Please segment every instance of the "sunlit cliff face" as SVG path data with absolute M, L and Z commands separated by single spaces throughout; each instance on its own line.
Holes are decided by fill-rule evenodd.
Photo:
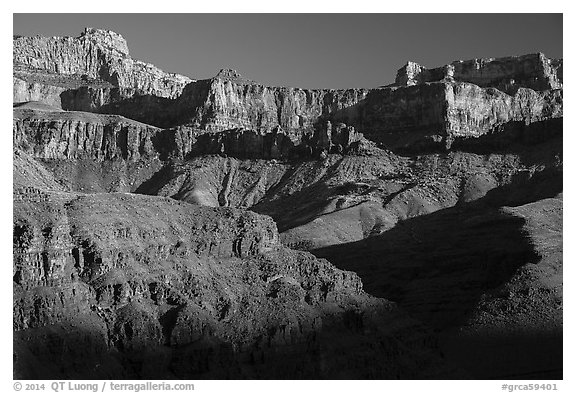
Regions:
M 307 379 L 420 379 L 562 377 L 562 233 L 563 113 L 562 60 L 549 59 L 541 54 L 454 62 L 432 70 L 411 62 L 399 70 L 394 85 L 364 89 L 308 89 L 263 86 L 231 70 L 222 70 L 213 78 L 198 81 L 131 59 L 125 39 L 113 32 L 89 28 L 77 38 L 18 37 L 14 38 L 13 203 L 14 376 L 20 379 L 153 379 L 242 378 Z

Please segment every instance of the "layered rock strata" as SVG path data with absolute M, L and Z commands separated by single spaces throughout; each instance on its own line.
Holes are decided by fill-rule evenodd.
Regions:
M 19 148 L 37 158 L 62 160 L 79 159 L 91 159 L 99 161 L 107 159 L 118 159 L 137 160 L 141 158 L 150 158 L 159 155 L 152 142 L 159 129 L 116 115 L 98 115 L 90 113 L 74 112 L 40 111 L 15 108 L 14 112 L 13 125 L 15 147 Z
M 118 34 L 89 28 L 78 38 L 14 37 L 14 156 L 13 306 L 15 379 L 205 378 L 490 378 L 561 377 L 562 283 L 562 169 L 563 63 L 540 55 L 460 61 L 433 70 L 411 63 L 399 71 L 395 85 L 373 89 L 321 90 L 263 86 L 231 70 L 222 70 L 212 79 L 194 81 L 131 59 L 125 40 Z M 286 245 L 328 258 L 339 267 L 357 271 L 369 293 L 397 301 L 399 305 L 367 295 L 358 276 L 305 252 L 288 249 Z M 466 375 L 446 362 L 446 358 L 466 368 Z
M 163 127 L 185 125 L 210 131 L 221 131 L 234 128 L 243 128 L 260 132 L 269 131 L 279 127 L 291 133 L 297 138 L 302 131 L 312 129 L 319 118 L 327 118 L 330 114 L 338 112 L 336 120 L 348 123 L 352 122 L 358 114 L 353 107 L 367 95 L 369 89 L 325 90 L 316 90 L 280 87 L 269 87 L 247 80 L 235 71 L 223 69 L 214 78 L 190 82 L 177 98 L 169 98 L 135 94 L 130 89 L 87 86 L 67 91 L 61 97 L 62 107 L 69 110 L 90 111 L 118 114 Z
M 278 126 L 287 131 L 311 129 L 318 119 L 354 106 L 366 96 L 368 89 L 328 90 L 315 90 L 280 87 L 268 87 L 246 80 L 233 70 L 222 70 L 214 79 L 188 84 L 179 101 L 180 110 L 189 116 L 187 120 L 184 115 L 179 119 L 197 127 L 209 130 L 222 130 L 237 127 L 252 129 L 257 131 L 273 129 Z M 341 115 L 339 121 L 353 120 L 355 114 L 350 108 L 347 116 Z
M 31 187 L 14 190 L 14 285 L 15 375 L 21 378 L 165 378 L 404 378 L 440 376 L 456 370 L 441 362 L 430 335 L 414 321 L 398 312 L 391 303 L 370 297 L 363 292 L 361 282 L 355 274 L 338 270 L 326 262 L 306 253 L 289 250 L 280 246 L 274 222 L 268 217 L 232 209 L 210 209 L 159 197 L 118 194 L 87 195 L 44 191 Z M 84 351 L 77 351 L 77 345 L 89 345 Z M 360 359 L 370 359 L 369 365 Z
M 398 88 L 385 88 L 370 92 L 364 102 L 360 128 L 368 138 L 384 143 L 388 148 L 413 151 L 424 150 L 436 147 L 449 150 L 455 140 L 475 139 L 484 135 L 497 133 L 505 130 L 506 125 L 513 123 L 529 124 L 563 117 L 563 90 L 550 90 L 539 92 L 526 88 L 519 88 L 513 96 L 494 88 L 483 88 L 470 83 L 460 82 L 437 82 Z
M 520 56 L 497 58 L 485 58 L 455 61 L 450 64 L 436 68 L 428 69 L 414 62 L 409 62 L 398 71 L 395 82 L 396 86 L 409 86 L 444 80 L 451 80 L 472 83 L 482 87 L 495 87 L 505 91 L 524 87 L 539 91 L 559 89 L 563 87 L 563 64 L 562 59 L 550 59 L 541 53 Z
M 372 89 L 322 90 L 264 86 L 244 78 L 235 70 L 223 69 L 214 78 L 196 81 L 172 74 L 166 74 L 154 67 L 131 59 L 124 39 L 116 33 L 88 28 L 79 38 L 16 37 L 14 41 L 14 61 L 15 67 L 14 98 L 16 102 L 38 100 L 69 110 L 116 114 L 163 128 L 186 127 L 211 133 L 239 129 L 263 135 L 282 130 L 295 145 L 326 128 L 326 121 L 347 124 L 370 139 L 383 143 L 389 148 L 412 151 L 451 147 L 455 139 L 473 139 L 485 134 L 499 132 L 507 123 L 522 122 L 528 124 L 562 116 L 562 90 L 563 68 L 561 59 L 549 59 L 541 53 L 514 57 L 478 59 L 454 62 L 446 66 L 430 69 L 411 62 L 399 70 L 394 86 Z M 329 144 L 321 149 L 338 151 L 338 143 L 333 145 Z M 267 152 L 263 157 L 276 157 L 277 152 Z M 276 136 L 266 136 L 273 144 Z
M 135 162 L 141 159 L 183 159 L 192 155 L 215 154 L 227 155 L 242 158 L 262 158 L 267 159 L 304 158 L 319 157 L 322 153 L 346 153 L 352 145 L 362 139 L 362 134 L 355 132 L 354 128 L 338 122 L 334 127 L 330 122 L 309 131 L 298 139 L 278 127 L 268 133 L 242 129 L 235 129 L 218 132 L 209 132 L 197 128 L 182 126 L 166 129 L 161 129 L 120 116 L 96 114 L 88 112 L 62 111 L 50 106 L 41 107 L 42 104 L 28 103 L 13 108 L 13 133 L 15 146 L 37 158 L 48 160 L 67 160 L 90 159 L 97 161 L 120 159 Z
M 79 37 L 14 37 L 13 56 L 14 64 L 33 69 L 65 75 L 76 75 L 108 82 L 114 86 L 121 87 L 133 88 L 145 94 L 150 94 L 162 97 L 176 97 L 191 79 L 182 75 L 166 73 L 154 66 L 131 58 L 126 41 L 121 35 L 111 31 L 90 28 L 86 28 Z

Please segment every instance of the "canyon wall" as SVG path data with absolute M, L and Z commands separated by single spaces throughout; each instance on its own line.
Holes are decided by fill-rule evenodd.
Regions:
M 177 98 L 170 98 L 135 94 L 130 89 L 89 86 L 69 90 L 62 95 L 62 108 L 69 110 L 87 111 L 118 114 L 161 127 L 184 125 L 209 131 L 220 131 L 236 128 L 242 128 L 258 131 L 270 131 L 278 126 L 290 133 L 293 139 L 298 139 L 303 131 L 312 129 L 319 119 L 327 119 L 331 114 L 338 113 L 337 120 L 347 123 L 354 122 L 359 113 L 353 107 L 367 96 L 369 89 L 325 90 L 316 90 L 281 87 L 268 87 L 245 79 L 234 70 L 221 70 L 214 78 L 190 82 Z
M 23 109 L 14 109 L 13 127 L 14 131 L 14 145 L 36 158 L 66 160 L 87 158 L 99 161 L 106 159 L 118 159 L 137 160 L 141 158 L 151 158 L 158 155 L 158 151 L 154 149 L 153 139 L 160 129 L 128 119 L 113 115 L 99 115 L 88 113 L 35 111 Z
M 219 74 L 211 80 L 189 84 L 178 101 L 179 109 L 183 114 L 180 119 L 194 126 L 209 130 L 222 130 L 239 127 L 257 130 L 270 130 L 278 126 L 290 132 L 312 128 L 318 119 L 327 117 L 334 113 L 353 106 L 366 97 L 369 89 L 327 90 L 315 90 L 281 87 L 267 87 L 244 79 L 235 70 L 221 70 Z M 355 114 L 350 113 L 347 117 L 342 114 L 339 119 L 344 122 L 353 120 Z M 191 116 L 186 120 L 185 115 Z
M 301 134 L 297 140 L 291 134 L 277 127 L 269 132 L 261 132 L 248 129 L 235 129 L 218 132 L 209 132 L 202 129 L 185 126 L 161 129 L 120 116 L 78 112 L 59 111 L 47 106 L 43 107 L 26 104 L 13 109 L 13 134 L 14 146 L 36 158 L 47 160 L 77 160 L 88 159 L 96 161 L 120 159 L 135 162 L 141 159 L 183 159 L 192 155 L 221 154 L 244 158 L 255 158 L 276 159 L 293 157 L 309 158 L 330 152 L 342 153 L 363 137 L 352 128 L 342 123 L 333 125 L 329 121 L 317 128 Z
M 19 379 L 201 379 L 205 378 L 352 379 L 514 377 L 561 374 L 562 299 L 561 220 L 563 103 L 562 60 L 537 55 L 456 62 L 430 70 L 412 62 L 399 71 L 396 85 L 369 89 L 309 89 L 264 86 L 226 68 L 210 79 L 196 80 L 168 73 L 130 58 L 126 41 L 116 33 L 88 28 L 79 38 L 14 37 L 13 138 L 13 280 L 14 378 Z M 495 340 L 484 349 L 485 338 L 476 329 L 496 337 L 503 327 L 534 326 L 534 331 L 554 330 L 552 340 Z M 503 352 L 520 355 L 504 363 Z M 451 363 L 467 365 L 465 374 Z
M 514 89 L 525 87 L 539 91 L 563 88 L 563 64 L 562 59 L 550 59 L 541 53 L 499 58 L 482 58 L 463 61 L 459 60 L 445 66 L 429 69 L 414 62 L 409 62 L 398 71 L 395 82 L 396 86 L 409 86 L 444 80 L 451 80 L 472 83 L 482 87 L 496 87 L 503 90 Z
M 483 88 L 473 84 L 464 82 L 436 82 L 397 88 L 392 87 L 371 91 L 364 102 L 361 124 L 357 127 L 369 138 L 384 143 L 387 148 L 411 151 L 434 148 L 449 149 L 455 139 L 471 139 L 505 130 L 501 126 L 514 122 L 528 124 L 563 117 L 563 90 L 553 90 L 537 91 L 527 88 L 519 88 L 513 96 L 494 88 Z
M 430 375 L 442 376 L 456 370 L 441 361 L 428 332 L 385 300 L 373 298 L 363 292 L 360 280 L 354 273 L 342 271 L 308 253 L 289 250 L 280 245 L 275 224 L 270 217 L 233 209 L 211 209 L 160 197 L 119 194 L 80 194 L 46 191 L 30 187 L 14 189 L 14 324 L 15 376 L 39 379 L 48 375 L 74 379 L 123 378 L 341 378 L 345 375 L 354 378 L 409 378 Z M 377 360 L 370 365 L 360 362 L 364 357 Z
M 260 157 L 286 156 L 292 145 L 319 151 L 344 150 L 342 143 L 328 142 L 326 122 L 343 123 L 372 140 L 384 144 L 387 148 L 414 151 L 451 147 L 454 140 L 478 138 L 483 135 L 501 131 L 511 122 L 532 123 L 562 117 L 563 59 L 549 59 L 541 53 L 514 57 L 477 59 L 453 62 L 445 66 L 431 69 L 410 62 L 398 71 L 395 85 L 370 89 L 321 90 L 281 87 L 268 87 L 246 79 L 234 70 L 223 69 L 214 78 L 198 81 L 182 76 L 164 73 L 155 67 L 131 59 L 124 39 L 115 32 L 87 28 L 79 38 L 14 37 L 14 102 L 41 101 L 66 110 L 115 114 L 158 127 L 195 129 L 197 134 L 211 134 L 231 130 L 245 130 L 238 138 L 253 147 L 240 148 L 237 141 L 231 141 L 229 134 L 210 137 L 202 153 L 221 153 L 221 143 L 229 145 L 225 150 L 253 157 L 263 149 L 253 146 L 279 144 L 274 152 L 267 149 Z M 287 147 L 275 139 L 279 131 L 288 138 Z
M 135 88 L 145 94 L 149 94 L 165 97 L 176 97 L 191 79 L 182 75 L 166 73 L 154 66 L 131 58 L 126 41 L 121 35 L 111 31 L 90 28 L 86 28 L 79 37 L 14 37 L 13 56 L 14 64 L 58 74 L 69 75 L 85 75 L 90 78 L 99 79 L 110 83 L 115 86 Z

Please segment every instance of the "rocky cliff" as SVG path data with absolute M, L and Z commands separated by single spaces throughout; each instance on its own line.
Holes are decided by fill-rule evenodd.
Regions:
M 14 102 L 38 100 L 69 110 L 117 114 L 142 122 L 164 128 L 183 126 L 212 133 L 234 129 L 242 129 L 264 135 L 281 130 L 295 146 L 314 137 L 326 127 L 326 122 L 347 124 L 370 139 L 385 144 L 387 148 L 416 151 L 426 149 L 449 148 L 456 139 L 473 139 L 486 134 L 498 132 L 509 123 L 532 123 L 562 116 L 562 59 L 547 59 L 543 54 L 459 61 L 438 68 L 428 69 L 411 62 L 398 71 L 395 85 L 375 89 L 317 90 L 282 87 L 268 87 L 246 79 L 234 70 L 221 70 L 214 78 L 197 81 L 163 72 L 154 67 L 131 59 L 124 39 L 116 33 L 88 28 L 79 38 L 16 37 L 14 41 L 14 61 L 15 67 Z M 319 142 L 323 150 L 338 149 L 337 144 Z M 265 157 L 278 156 L 276 152 L 266 151 Z
M 472 83 L 482 87 L 495 87 L 505 91 L 514 91 L 520 87 L 530 88 L 537 91 L 559 89 L 563 87 L 563 64 L 562 59 L 550 59 L 541 53 L 520 56 L 499 58 L 486 58 L 467 60 L 459 60 L 441 67 L 429 69 L 413 62 L 409 62 L 398 71 L 395 82 L 396 86 L 409 86 L 444 80 L 451 80 Z
M 488 134 L 497 134 L 513 123 L 529 124 L 563 117 L 563 90 L 553 90 L 537 91 L 527 88 L 520 88 L 512 95 L 491 87 L 484 88 L 467 82 L 435 82 L 398 88 L 394 87 L 380 89 L 371 91 L 364 102 L 359 128 L 368 138 L 384 143 L 388 148 L 413 151 L 437 148 L 450 149 L 454 141 L 475 139 Z
M 356 274 L 335 269 L 329 263 L 305 253 L 292 251 L 280 246 L 274 222 L 268 217 L 232 209 L 210 209 L 164 198 L 119 194 L 87 195 L 45 191 L 30 187 L 14 190 L 14 294 L 15 374 L 20 378 L 42 378 L 49 375 L 64 378 L 314 378 L 409 378 L 455 372 L 441 361 L 427 332 L 414 321 L 398 312 L 392 304 L 366 295 Z M 380 359 L 369 365 L 359 362 L 361 358 Z M 405 362 L 423 365 L 417 368 L 399 366 Z M 55 363 L 54 356 L 67 354 Z M 89 346 L 78 352 L 77 345 Z
M 481 87 L 471 83 L 450 81 L 429 83 L 403 87 L 393 87 L 369 90 L 353 90 L 335 91 L 270 88 L 244 81 L 228 80 L 217 77 L 211 80 L 190 83 L 177 99 L 172 100 L 151 96 L 133 96 L 131 91 L 115 88 L 87 87 L 66 91 L 60 94 L 63 108 L 67 109 L 118 114 L 163 127 L 178 125 L 211 133 L 233 129 L 243 129 L 263 135 L 274 133 L 280 129 L 295 146 L 316 138 L 328 128 L 326 121 L 336 124 L 344 123 L 371 140 L 384 143 L 390 149 L 420 150 L 424 149 L 449 148 L 454 140 L 478 138 L 483 135 L 498 132 L 508 124 L 518 122 L 527 124 L 562 117 L 563 113 L 563 89 L 536 91 L 532 89 L 520 87 L 511 95 L 492 87 Z M 328 143 L 327 150 L 336 145 Z
M 38 111 L 22 107 L 14 109 L 13 121 L 15 146 L 37 158 L 62 160 L 79 159 L 87 158 L 95 160 L 116 159 L 137 160 L 141 158 L 151 158 L 158 155 L 152 142 L 159 129 L 129 119 L 114 115 L 99 115 L 81 112 Z
M 269 132 L 244 129 L 234 129 L 218 132 L 208 132 L 204 129 L 185 126 L 162 129 L 155 127 L 117 115 L 108 115 L 74 111 L 63 111 L 49 105 L 35 102 L 29 102 L 15 107 L 13 111 L 13 133 L 15 147 L 27 152 L 37 158 L 47 160 L 71 160 L 90 159 L 95 161 L 112 160 L 123 160 L 135 162 L 141 159 L 182 159 L 192 155 L 223 154 L 241 158 L 256 158 L 273 159 L 318 157 L 329 152 L 344 153 L 364 137 L 353 128 L 340 122 L 332 126 L 331 122 L 327 122 L 300 134 L 298 139 L 278 126 Z
M 15 65 L 25 66 L 30 69 L 36 69 L 64 75 L 79 75 L 108 82 L 115 86 L 133 88 L 144 94 L 150 94 L 163 97 L 173 97 L 179 94 L 190 79 L 182 75 L 166 73 L 154 66 L 131 58 L 126 41 L 121 35 L 111 31 L 90 28 L 86 28 L 79 37 L 14 37 L 13 54 L 13 61 Z
M 16 378 L 68 379 L 171 378 L 478 378 L 561 378 L 562 284 L 562 203 L 563 119 L 562 61 L 536 55 L 455 62 L 430 70 L 411 62 L 399 71 L 396 84 L 372 89 L 322 90 L 264 86 L 230 70 L 222 70 L 213 78 L 198 81 L 168 74 L 132 59 L 121 35 L 89 28 L 78 38 L 14 37 L 13 274 L 14 373 Z
M 294 139 L 301 138 L 301 133 L 311 129 L 320 118 L 326 120 L 331 114 L 339 112 L 335 119 L 345 123 L 354 121 L 357 115 L 353 107 L 367 95 L 369 89 L 325 90 L 316 90 L 280 87 L 269 87 L 245 79 L 237 71 L 224 69 L 220 71 L 214 78 L 190 82 L 175 99 L 146 95 L 137 95 L 128 89 L 93 86 L 71 89 L 62 95 L 62 107 L 69 110 L 90 111 L 118 114 L 163 127 L 184 125 L 209 131 L 221 131 L 234 128 L 243 128 L 260 132 L 269 131 L 279 127 L 289 132 Z
M 180 120 L 197 127 L 209 130 L 222 130 L 239 127 L 257 130 L 270 130 L 278 126 L 290 132 L 311 129 L 319 118 L 326 118 L 331 114 L 353 106 L 366 97 L 368 89 L 328 90 L 312 90 L 295 88 L 269 87 L 245 80 L 235 70 L 222 70 L 213 79 L 189 84 L 180 98 L 180 111 L 188 114 L 188 120 L 184 115 Z M 351 113 L 346 116 L 342 116 L 338 119 L 345 122 L 355 116 Z

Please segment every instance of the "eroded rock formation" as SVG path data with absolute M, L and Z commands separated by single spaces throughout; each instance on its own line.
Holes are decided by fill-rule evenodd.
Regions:
M 131 58 L 126 41 L 122 36 L 112 31 L 90 28 L 86 28 L 79 37 L 14 37 L 13 56 L 14 64 L 58 74 L 83 76 L 108 82 L 114 86 L 136 89 L 143 94 L 150 94 L 162 97 L 176 97 L 191 79 L 182 75 L 166 73 L 154 66 Z
M 365 99 L 361 130 L 370 139 L 383 142 L 390 149 L 421 151 L 437 148 L 449 149 L 455 140 L 464 140 L 475 139 L 484 135 L 498 133 L 508 124 L 518 122 L 528 124 L 563 117 L 563 90 L 546 90 L 541 92 L 526 88 L 519 88 L 513 96 L 492 87 L 484 88 L 470 83 L 460 82 L 437 82 L 398 88 L 393 87 L 371 91 Z
M 476 138 L 487 133 L 497 132 L 508 122 L 532 123 L 562 116 L 562 60 L 548 59 L 542 54 L 454 62 L 444 67 L 428 69 L 411 62 L 398 71 L 395 86 L 371 89 L 319 90 L 264 86 L 244 78 L 235 70 L 222 69 L 214 78 L 196 81 L 172 74 L 166 74 L 154 67 L 131 59 L 124 39 L 116 33 L 88 28 L 79 38 L 15 37 L 14 52 L 15 73 L 14 102 L 40 100 L 70 110 L 116 114 L 164 128 L 183 126 L 214 133 L 239 128 L 265 135 L 281 128 L 296 145 L 316 130 L 324 128 L 325 122 L 344 123 L 373 140 L 384 143 L 388 148 L 413 150 L 449 148 L 454 140 Z
M 411 62 L 399 71 L 394 85 L 369 89 L 323 90 L 265 86 L 246 79 L 234 70 L 222 70 L 213 78 L 202 81 L 168 73 L 130 58 L 126 41 L 116 33 L 89 28 L 78 38 L 14 37 L 14 168 L 13 306 L 15 378 L 131 378 L 504 378 L 561 377 L 562 283 L 562 138 L 563 120 L 562 61 L 539 55 L 459 61 L 431 70 Z M 504 349 L 522 355 L 505 364 L 501 360 Z
M 88 195 L 48 192 L 33 188 L 15 189 L 14 236 L 14 315 L 16 375 L 23 378 L 41 378 L 51 375 L 73 378 L 131 378 L 148 377 L 177 378 L 308 378 L 312 377 L 341 378 L 342 362 L 349 377 L 409 378 L 453 372 L 451 367 L 442 364 L 422 327 L 397 311 L 392 304 L 366 295 L 356 274 L 337 270 L 326 261 L 316 259 L 309 254 L 290 250 L 280 245 L 274 222 L 268 217 L 232 209 L 211 209 L 163 198 L 121 194 Z M 421 336 L 423 340 L 409 349 L 398 350 L 403 344 L 397 337 L 406 335 Z M 59 361 L 57 371 L 51 368 L 54 356 L 66 352 L 66 361 Z M 79 353 L 73 348 L 81 342 L 90 343 L 88 351 Z M 369 366 L 356 362 L 362 357 L 380 360 Z M 399 366 L 404 362 L 425 365 L 424 369 Z M 64 340 L 58 340 L 54 328 L 62 330 Z M 336 344 L 330 339 L 335 334 L 342 335 Z M 348 346 L 357 354 L 349 356 Z
M 13 122 L 15 146 L 28 152 L 37 158 L 63 160 L 80 159 L 84 158 L 98 160 L 122 158 L 128 160 L 137 160 L 141 158 L 151 158 L 159 153 L 154 148 L 152 140 L 159 130 L 157 128 L 115 115 L 97 115 L 89 113 L 46 111 L 40 111 L 16 108 L 14 112 Z
M 563 87 L 563 64 L 562 59 L 550 59 L 541 53 L 520 56 L 499 58 L 483 58 L 463 61 L 459 60 L 441 67 L 429 69 L 418 64 L 410 61 L 398 71 L 395 82 L 399 86 L 409 86 L 444 80 L 453 80 L 475 84 L 482 87 L 495 87 L 504 91 L 524 87 L 539 91 L 559 89 Z

